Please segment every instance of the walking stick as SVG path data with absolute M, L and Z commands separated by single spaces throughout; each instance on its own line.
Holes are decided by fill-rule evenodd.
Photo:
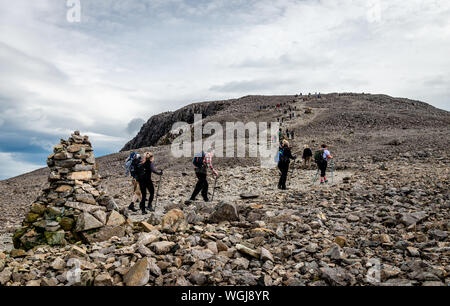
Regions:
M 332 185 L 334 183 L 333 168 L 333 159 L 331 159 L 331 173 Z
M 160 177 L 159 183 L 158 184 L 156 196 L 155 203 L 155 208 L 156 208 L 158 200 L 159 191 L 161 182 L 162 181 L 163 173 Z
M 211 201 L 213 201 L 216 187 L 216 183 L 217 183 L 218 176 L 216 176 L 213 189 L 213 193 L 212 196 Z
M 319 171 L 319 169 L 318 169 L 315 175 L 313 182 L 314 185 L 315 183 L 316 182 Z

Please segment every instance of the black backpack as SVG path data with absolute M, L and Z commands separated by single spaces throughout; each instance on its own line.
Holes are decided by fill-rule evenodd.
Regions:
M 201 153 L 197 154 L 194 155 L 193 161 L 193 165 L 198 168 L 202 168 L 204 165 L 205 152 L 204 154 L 203 150 Z
M 315 163 L 317 163 L 318 164 L 323 162 L 324 160 L 323 155 L 324 151 L 323 150 L 319 150 L 314 153 L 314 157 Z
M 279 162 L 284 163 L 288 162 L 289 160 L 289 155 L 288 157 L 286 153 L 285 155 L 285 148 L 283 147 L 281 147 L 279 151 Z

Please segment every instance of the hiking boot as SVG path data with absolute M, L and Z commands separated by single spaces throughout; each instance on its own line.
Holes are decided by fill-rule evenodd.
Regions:
M 137 210 L 134 206 L 134 202 L 133 202 L 128 206 L 129 207 L 127 208 L 133 212 L 137 212 Z
M 154 212 L 154 210 L 152 206 L 151 205 L 147 207 L 147 210 L 150 212 Z
M 328 180 L 323 181 L 326 183 L 328 183 Z
M 186 200 L 184 203 L 185 205 L 189 205 L 192 204 L 193 200 L 194 201 L 196 200 L 188 199 L 190 200 Z
M 141 211 L 142 215 L 146 215 L 147 213 L 145 209 L 142 209 Z
M 325 182 L 320 182 L 320 185 L 323 185 L 324 183 Z
M 210 200 L 208 199 L 204 199 L 204 202 L 210 202 Z

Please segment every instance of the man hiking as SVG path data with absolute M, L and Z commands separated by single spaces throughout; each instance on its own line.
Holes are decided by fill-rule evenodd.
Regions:
M 316 164 L 318 165 L 318 169 L 319 169 L 321 173 L 320 174 L 321 180 L 320 184 L 328 183 L 328 181 L 326 178 L 326 171 L 327 167 L 328 159 L 332 159 L 333 157 L 328 150 L 326 144 L 322 144 L 320 150 L 316 151 L 314 156 Z
M 304 167 L 307 168 L 307 162 L 308 164 L 308 168 L 312 167 L 311 166 L 311 160 L 313 155 L 312 151 L 309 146 L 310 145 L 305 144 L 304 147 L 303 155 L 302 157 L 304 161 Z
M 289 142 L 287 140 L 283 140 L 279 150 L 279 156 L 278 167 L 281 173 L 279 181 L 278 186 L 279 189 L 286 190 L 286 183 L 288 171 L 289 171 L 290 159 L 296 159 L 296 157 L 291 154 L 291 150 L 289 146 Z
M 207 153 L 202 152 L 202 153 L 195 156 L 193 162 L 195 167 L 194 169 L 198 180 L 194 190 L 189 200 L 185 201 L 185 204 L 188 205 L 195 201 L 198 194 L 201 192 L 204 201 L 209 203 L 208 192 L 207 169 L 211 169 L 212 173 L 217 177 L 219 176 L 218 172 L 214 168 L 212 164 L 212 158 L 214 154 L 213 149 L 208 149 Z
M 155 170 L 153 162 L 154 158 L 153 153 L 149 152 L 146 152 L 138 165 L 136 170 L 137 174 L 137 180 L 141 189 L 142 197 L 140 204 L 140 208 L 143 215 L 147 214 L 146 213 L 145 201 L 146 201 L 147 190 L 151 193 L 148 201 L 148 205 L 147 209 L 150 211 L 153 211 L 152 203 L 154 196 L 154 187 L 153 183 L 151 179 L 151 174 L 154 173 L 158 175 L 162 175 L 163 171 L 159 172 Z

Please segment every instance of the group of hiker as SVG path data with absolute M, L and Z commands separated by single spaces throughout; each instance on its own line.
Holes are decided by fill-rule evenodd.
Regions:
M 155 193 L 155 189 L 152 180 L 152 173 L 162 176 L 164 171 L 157 171 L 154 166 L 154 157 L 151 152 L 147 152 L 142 155 L 132 152 L 126 161 L 126 175 L 131 174 L 134 194 L 132 201 L 128 208 L 133 212 L 137 211 L 135 203 L 139 202 L 139 208 L 144 215 L 148 212 L 154 211 L 152 204 Z M 209 202 L 207 174 L 208 168 L 216 178 L 220 175 L 213 166 L 212 161 L 214 154 L 214 150 L 210 149 L 206 153 L 202 152 L 194 156 L 193 160 L 194 170 L 197 178 L 197 182 L 190 198 L 184 202 L 188 205 L 193 202 L 200 192 L 204 202 Z M 286 190 L 286 183 L 291 161 L 298 158 L 292 154 L 289 142 L 286 138 L 280 142 L 280 146 L 277 155 L 278 168 L 280 171 L 280 176 L 278 184 L 278 188 L 282 190 Z M 314 160 L 318 167 L 318 172 L 320 171 L 321 184 L 327 183 L 326 172 L 328 161 L 333 158 L 327 148 L 327 145 L 322 144 L 319 150 L 314 153 Z M 312 151 L 307 144 L 304 146 L 303 157 L 305 168 L 307 163 L 311 166 L 311 161 L 313 157 Z M 145 205 L 147 194 L 148 190 L 150 194 L 147 206 Z

